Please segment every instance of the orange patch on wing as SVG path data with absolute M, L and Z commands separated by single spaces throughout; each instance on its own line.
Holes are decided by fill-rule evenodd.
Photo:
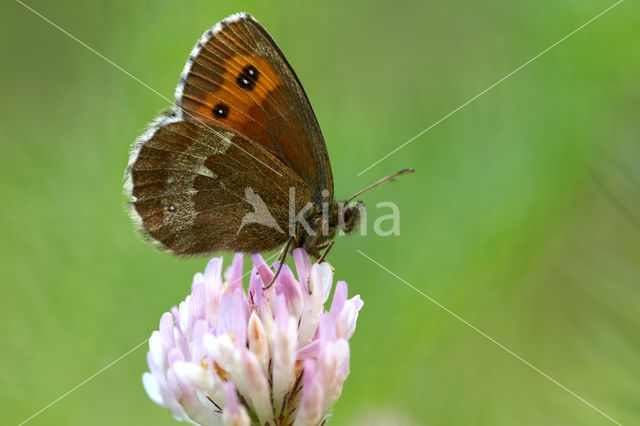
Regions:
M 197 94 L 198 102 L 185 102 L 185 107 L 200 118 L 218 123 L 237 131 L 252 140 L 258 141 L 266 148 L 273 152 L 277 149 L 275 144 L 274 123 L 278 122 L 280 118 L 289 114 L 287 103 L 282 95 L 282 83 L 272 67 L 265 59 L 259 56 L 235 56 L 224 62 L 224 72 L 220 76 L 221 80 L 214 91 L 189 94 L 188 99 Z M 252 89 L 243 88 L 238 82 L 238 78 L 242 78 L 243 72 L 249 66 L 253 67 L 259 72 Z M 220 109 L 225 112 L 223 117 L 215 114 Z M 295 128 L 297 133 L 303 130 Z M 190 78 L 200 78 L 198 75 Z

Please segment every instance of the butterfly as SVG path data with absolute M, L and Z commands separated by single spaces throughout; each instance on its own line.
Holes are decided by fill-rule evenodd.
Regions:
M 125 176 L 125 189 L 130 198 L 131 215 L 145 235 L 165 249 L 180 255 L 192 255 L 228 251 L 253 253 L 272 250 L 286 243 L 285 254 L 290 245 L 303 248 L 318 259 L 322 249 L 329 249 L 338 230 L 348 233 L 354 230 L 360 218 L 362 202 L 350 206 L 351 199 L 341 203 L 335 202 L 332 172 L 326 146 L 319 125 L 306 94 L 294 71 L 266 29 L 248 13 L 238 13 L 225 19 L 204 33 L 191 52 L 176 89 L 174 107 L 155 120 L 133 145 Z

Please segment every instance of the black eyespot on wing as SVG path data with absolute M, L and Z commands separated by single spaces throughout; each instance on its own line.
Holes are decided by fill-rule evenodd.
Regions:
M 243 68 L 241 74 L 237 78 L 236 83 L 242 88 L 246 90 L 252 90 L 255 86 L 260 74 L 258 70 L 252 65 L 248 65 Z
M 255 81 L 254 81 L 247 75 L 243 73 L 238 76 L 238 77 L 236 81 L 238 85 L 242 88 L 246 90 L 252 90 L 255 86 Z
M 258 80 L 260 74 L 258 70 L 253 66 L 252 65 L 248 65 L 244 67 L 242 72 L 246 75 L 250 77 L 254 82 Z
M 214 116 L 217 118 L 225 118 L 227 117 L 229 112 L 229 108 L 225 104 L 219 103 L 214 107 L 212 111 Z

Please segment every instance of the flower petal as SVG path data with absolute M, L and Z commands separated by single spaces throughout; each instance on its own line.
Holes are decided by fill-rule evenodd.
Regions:
M 190 301 L 189 306 L 189 327 L 191 327 L 196 320 L 200 319 L 204 319 L 205 315 L 205 287 L 204 283 L 198 283 L 193 287 Z
M 363 303 L 358 294 L 347 301 L 347 284 L 343 281 L 339 281 L 336 286 L 330 312 L 333 319 L 337 327 L 338 336 L 349 339 L 354 334 L 358 313 L 363 305 Z
M 310 276 L 311 267 L 312 267 L 310 259 L 306 252 L 301 248 L 297 248 L 293 250 L 293 257 L 299 281 L 302 287 L 306 291 L 308 291 L 308 283 Z
M 251 313 L 248 326 L 248 333 L 247 331 L 249 348 L 257 357 L 264 373 L 268 374 L 269 363 L 270 359 L 269 346 L 266 334 L 260 318 L 255 311 Z
M 164 405 L 162 396 L 160 392 L 160 388 L 157 381 L 153 375 L 153 374 L 146 372 L 142 375 L 143 386 L 149 397 L 152 401 L 159 405 Z
M 317 425 L 320 421 L 322 417 L 323 402 L 323 392 L 315 371 L 315 361 L 307 360 L 304 365 L 302 394 L 299 411 L 293 426 L 308 426 Z
M 260 277 L 262 281 L 263 287 L 270 283 L 274 277 L 274 273 L 264 260 L 259 254 L 252 254 L 251 257 Z M 272 287 L 269 291 L 271 291 Z
M 327 261 L 319 264 L 316 263 L 312 266 L 310 284 L 312 293 L 315 293 L 314 297 L 320 300 L 320 304 L 324 304 L 328 298 L 331 289 L 333 277 L 333 272 L 331 266 Z
M 348 290 L 346 282 L 342 281 L 337 282 L 330 310 L 335 322 L 343 308 L 348 296 Z
M 149 351 L 152 360 L 154 364 L 162 368 L 166 365 L 165 360 L 165 351 L 163 351 L 162 337 L 159 331 L 153 331 L 149 340 Z
M 234 257 L 231 266 L 226 270 L 225 275 L 225 279 L 228 284 L 227 291 L 232 292 L 239 290 L 242 291 L 242 279 L 243 265 L 244 257 L 242 253 L 237 253 Z
M 356 295 L 345 303 L 341 313 L 335 321 L 336 321 L 338 336 L 349 340 L 355 331 L 358 314 L 363 305 L 359 295 Z
M 170 348 L 175 347 L 174 326 L 174 320 L 172 314 L 166 311 L 162 316 L 160 320 L 159 329 L 162 340 L 162 345 L 164 352 L 167 352 Z
M 215 382 L 207 369 L 200 365 L 189 362 L 179 361 L 172 366 L 178 380 L 185 385 L 189 387 L 194 387 L 206 394 L 213 393 L 214 391 Z
M 243 354 L 244 375 L 246 380 L 248 395 L 246 395 L 262 424 L 271 423 L 273 416 L 273 411 L 271 403 L 270 387 L 266 377 L 263 372 L 256 355 L 246 350 Z
M 317 358 L 319 353 L 321 349 L 321 342 L 317 339 L 304 346 L 298 350 L 297 359 L 304 360 L 313 358 Z
M 297 332 L 296 321 L 293 317 L 289 316 L 283 296 L 277 296 L 276 301 L 277 305 L 275 309 L 277 313 L 276 324 L 273 331 L 273 400 L 277 415 L 282 407 L 282 402 L 286 393 L 289 391 L 295 379 L 294 375 L 297 347 Z
M 226 383 L 225 386 L 226 402 L 222 417 L 224 426 L 250 426 L 250 421 L 249 417 L 243 406 L 240 405 L 238 401 L 235 386 L 231 383 Z
M 231 333 L 237 344 L 242 346 L 246 344 L 246 334 L 248 318 L 248 307 L 240 294 L 236 293 L 225 293 L 221 299 L 218 320 L 216 326 L 216 334 L 221 335 L 227 333 Z
M 284 264 L 281 270 L 276 288 L 276 294 L 284 296 L 290 314 L 297 319 L 299 319 L 301 315 L 303 307 L 303 296 L 300 285 L 295 279 L 294 275 L 286 264 Z
M 213 292 L 220 291 L 222 287 L 221 275 L 223 263 L 223 257 L 217 257 L 211 259 L 208 263 L 205 269 L 204 275 L 204 279 L 205 283 L 208 288 L 208 294 L 212 294 Z

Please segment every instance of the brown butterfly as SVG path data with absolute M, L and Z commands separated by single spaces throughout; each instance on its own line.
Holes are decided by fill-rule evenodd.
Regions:
M 290 245 L 301 247 L 317 258 L 321 249 L 330 247 L 339 228 L 348 234 L 357 226 L 362 204 L 348 205 L 354 197 L 341 204 L 334 200 L 333 178 L 325 142 L 310 103 L 295 73 L 268 32 L 250 14 L 240 13 L 231 16 L 204 33 L 192 51 L 179 80 L 175 95 L 175 107 L 154 121 L 133 146 L 127 171 L 125 188 L 131 198 L 132 216 L 147 235 L 167 249 L 180 255 L 203 254 L 221 251 L 256 252 L 271 250 L 287 243 L 284 256 Z

